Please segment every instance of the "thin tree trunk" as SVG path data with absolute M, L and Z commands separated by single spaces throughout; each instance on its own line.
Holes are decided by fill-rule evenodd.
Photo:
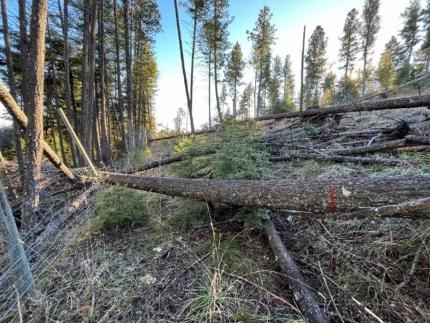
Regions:
M 305 42 L 306 30 L 306 26 L 305 24 L 303 31 L 302 49 L 301 64 L 301 72 L 300 91 L 300 113 L 304 112 L 303 111 L 304 91 L 304 66 L 305 46 Z
M 124 115 L 124 107 L 122 93 L 121 78 L 120 59 L 119 42 L 118 27 L 117 4 L 117 0 L 113 1 L 114 18 L 114 22 L 115 28 L 114 27 L 115 49 L 116 76 L 117 90 L 118 102 L 118 106 L 119 130 L 121 134 L 121 139 L 123 146 L 125 152 L 128 152 L 126 134 L 125 130 Z
M 209 47 L 208 73 L 208 103 L 209 129 L 213 128 L 212 127 L 212 122 L 211 105 L 211 99 L 212 101 L 211 94 L 211 55 L 211 51 Z M 210 48 L 210 45 L 209 46 Z
M 127 91 L 126 95 L 127 99 L 128 123 L 128 139 L 129 155 L 134 151 L 135 142 L 134 144 L 134 122 L 133 117 L 134 113 L 133 104 L 133 91 L 132 68 L 130 42 L 130 35 L 129 12 L 129 0 L 124 0 L 123 10 L 124 14 L 123 16 L 124 20 L 124 27 L 125 31 L 124 35 L 125 39 L 125 53 L 126 73 Z
M 20 39 L 19 43 L 21 55 L 20 59 L 21 65 L 21 76 L 22 74 L 21 90 L 22 100 L 24 108 L 24 114 L 28 115 L 29 110 L 28 99 L 29 101 L 28 94 L 29 70 L 29 48 L 27 30 L 27 19 L 26 0 L 19 0 L 19 29 Z
M 368 56 L 367 49 L 367 45 L 364 49 L 363 60 L 363 69 L 362 74 L 363 72 L 362 78 L 361 91 L 361 95 L 364 96 L 366 89 L 366 85 L 367 73 L 366 68 L 367 70 L 367 54 Z
M 218 45 L 217 36 L 217 32 L 216 28 L 213 28 L 213 38 L 214 66 L 214 77 L 215 87 L 216 105 L 220 122 L 224 121 L 223 120 L 222 111 L 221 111 L 219 94 L 218 87 L 218 57 L 217 49 Z M 218 9 L 217 0 L 215 0 L 214 3 L 214 24 L 217 25 L 218 19 Z
M 32 2 L 32 12 L 30 30 L 30 43 L 28 79 L 28 99 L 29 113 L 28 126 L 26 134 L 26 184 L 25 195 L 29 199 L 24 208 L 23 221 L 29 229 L 37 222 L 34 213 L 39 206 L 39 194 L 37 191 L 37 186 L 41 176 L 41 166 L 43 154 L 43 110 L 44 88 L 44 72 L 45 50 L 45 33 L 47 18 L 47 0 L 41 0 Z
M 5 55 L 7 68 L 8 83 L 12 96 L 17 99 L 15 76 L 13 65 L 12 53 L 11 51 L 10 44 L 9 31 L 7 11 L 6 6 L 6 0 L 1 0 L 1 9 L 3 28 L 3 34 Z M 23 155 L 22 148 L 20 140 L 21 136 L 18 125 L 13 121 L 14 131 L 14 139 L 17 155 L 21 185 L 23 186 L 25 182 L 25 178 L 24 174 L 25 172 Z
M 71 94 L 70 70 L 69 49 L 69 40 L 68 38 L 69 22 L 68 12 L 69 0 L 64 0 L 63 6 L 64 7 L 62 12 L 61 7 L 60 0 L 58 0 L 59 15 L 62 29 L 63 37 L 63 50 L 64 72 L 64 95 L 66 107 L 66 111 L 69 119 L 74 120 L 73 126 L 78 132 L 76 120 L 72 119 L 73 116 Z M 75 144 L 73 140 L 70 140 L 71 144 L 72 152 L 73 166 L 80 166 L 79 163 L 78 152 Z
M 190 117 L 190 121 L 191 131 L 193 134 L 195 130 L 194 128 L 194 124 L 192 110 L 192 102 L 190 94 L 185 66 L 183 47 L 182 37 L 181 32 L 178 9 L 177 0 L 174 0 L 176 23 L 179 44 L 180 54 L 182 69 L 183 78 L 185 90 L 187 102 L 188 112 Z M 194 28 L 193 35 L 194 33 L 193 42 L 193 54 L 191 55 L 194 55 L 195 30 Z M 192 58 L 192 60 L 192 68 L 193 70 L 193 65 L 194 63 Z
M 101 147 L 102 159 L 105 164 L 109 164 L 111 162 L 110 145 L 108 136 L 107 132 L 106 117 L 106 108 L 105 85 L 105 49 L 104 20 L 104 0 L 100 0 L 100 18 L 99 33 L 100 37 L 99 44 L 99 59 L 100 81 L 99 79 L 100 87 L 100 113 Z
M 194 132 L 195 130 L 194 126 L 193 109 L 194 79 L 194 74 L 195 54 L 196 41 L 197 23 L 197 14 L 195 11 L 194 16 L 194 22 L 193 29 L 192 44 L 191 65 L 190 86 L 190 105 L 191 107 L 189 111 L 190 115 L 190 117 L 191 131 Z
M 237 82 L 235 79 L 234 83 L 234 87 L 233 104 L 233 115 L 236 119 L 237 113 Z

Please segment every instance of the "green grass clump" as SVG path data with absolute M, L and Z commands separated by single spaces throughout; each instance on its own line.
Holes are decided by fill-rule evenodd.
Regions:
M 172 215 L 168 220 L 168 224 L 179 230 L 184 231 L 204 225 L 209 224 L 208 210 L 206 204 L 201 202 L 189 200 L 185 202 L 183 208 L 177 213 Z
M 103 193 L 97 200 L 95 210 L 95 216 L 92 222 L 92 231 L 107 231 L 116 228 L 129 227 L 144 226 L 148 224 L 150 220 L 150 213 L 147 206 L 142 197 L 142 193 L 133 189 L 117 186 Z

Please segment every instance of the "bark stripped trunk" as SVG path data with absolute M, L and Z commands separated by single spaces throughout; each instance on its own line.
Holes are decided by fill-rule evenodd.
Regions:
M 5 55 L 7 68 L 8 83 L 12 96 L 17 99 L 15 76 L 13 65 L 12 55 L 10 45 L 9 31 L 7 11 L 6 6 L 6 0 L 1 0 L 1 9 L 3 28 L 3 34 Z M 25 178 L 24 173 L 25 172 L 23 155 L 22 148 L 20 140 L 21 136 L 18 125 L 14 122 L 13 124 L 14 128 L 14 139 L 17 155 L 21 185 L 23 186 L 25 182 Z
M 39 195 L 37 191 L 37 187 L 41 174 L 41 166 L 43 154 L 43 110 L 44 88 L 45 37 L 45 33 L 47 18 L 47 0 L 40 0 L 32 2 L 32 12 L 30 30 L 30 56 L 28 75 L 28 99 L 29 113 L 28 126 L 26 134 L 26 184 L 25 195 L 29 199 L 24 208 L 23 221 L 29 229 L 35 224 L 36 220 L 34 214 L 39 205 Z
M 293 259 L 290 255 L 278 234 L 274 225 L 271 219 L 269 219 L 264 221 L 264 229 L 269 241 L 269 243 L 278 263 L 286 277 L 290 288 L 293 292 L 294 297 L 308 320 L 312 323 L 320 323 L 329 322 L 323 311 L 319 306 L 314 293 L 309 289 L 307 284 L 298 267 Z
M 376 207 L 390 205 L 420 198 L 430 197 L 430 176 L 410 176 L 359 178 L 345 178 L 290 180 L 239 180 L 235 181 L 160 177 L 150 177 L 109 173 L 105 173 L 108 182 L 142 190 L 150 191 L 163 194 L 219 203 L 252 206 L 273 209 L 301 211 L 316 215 L 330 217 L 336 214 L 356 211 L 366 207 Z M 410 214 L 410 216 L 421 216 L 426 217 L 430 215 L 426 214 Z

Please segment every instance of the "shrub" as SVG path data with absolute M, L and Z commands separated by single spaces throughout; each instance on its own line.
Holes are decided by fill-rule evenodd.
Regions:
M 127 227 L 144 226 L 148 224 L 150 219 L 150 215 L 146 204 L 142 198 L 142 192 L 120 186 L 116 186 L 102 194 L 97 200 L 95 210 L 95 217 L 92 223 L 92 231 L 103 231 L 121 227 Z

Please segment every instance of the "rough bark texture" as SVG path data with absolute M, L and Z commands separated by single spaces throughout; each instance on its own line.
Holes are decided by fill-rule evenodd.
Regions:
M 26 135 L 26 184 L 25 195 L 30 199 L 24 210 L 23 222 L 30 226 L 35 220 L 33 214 L 34 210 L 38 208 L 39 204 L 39 196 L 37 192 L 37 184 L 41 175 L 41 166 L 43 154 L 43 111 L 44 89 L 44 72 L 45 50 L 45 33 L 47 18 L 47 0 L 41 0 L 32 2 L 32 12 L 30 30 L 30 44 L 28 73 L 29 77 L 28 82 L 28 123 Z
M 278 263 L 286 277 L 290 288 L 293 292 L 294 298 L 310 323 L 318 323 L 329 322 L 324 313 L 320 308 L 313 292 L 309 289 L 307 284 L 298 267 L 293 259 L 290 255 L 278 234 L 274 225 L 271 219 L 269 219 L 264 221 L 264 229 L 269 241 L 269 243 Z
M 270 161 L 275 162 L 281 162 L 288 161 L 296 159 L 307 159 L 324 161 L 341 162 L 348 162 L 362 164 L 380 164 L 390 166 L 395 166 L 404 163 L 402 160 L 388 159 L 373 158 L 365 157 L 343 156 L 335 155 L 327 155 L 308 153 L 289 153 L 286 156 L 272 157 L 271 156 Z
M 362 154 L 371 153 L 392 149 L 402 147 L 408 145 L 408 141 L 405 139 L 401 139 L 399 140 L 395 140 L 379 144 L 375 144 L 367 146 L 347 148 L 345 148 L 333 150 L 328 151 L 327 153 L 332 154 L 343 155 L 347 155 Z
M 257 121 L 282 119 L 286 118 L 307 117 L 319 116 L 331 114 L 356 112 L 365 111 L 370 111 L 390 109 L 413 108 L 430 106 L 430 95 L 425 95 L 423 96 L 415 96 L 395 99 L 391 99 L 369 102 L 365 102 L 335 106 L 319 109 L 308 109 L 302 112 L 290 112 L 264 116 L 257 118 Z
M 364 207 L 377 207 L 401 203 L 414 199 L 430 197 L 430 176 L 419 175 L 415 176 L 410 176 L 358 178 L 337 178 L 292 180 L 242 180 L 238 181 L 176 178 L 162 177 L 150 177 L 109 173 L 105 173 L 107 181 L 113 184 L 118 184 L 137 189 L 155 192 L 168 195 L 227 204 L 252 206 L 273 209 L 305 211 L 329 216 L 339 213 L 355 212 Z
M 28 121 L 27 118 L 23 112 L 18 106 L 13 98 L 10 94 L 4 87 L 0 85 L 0 101 L 12 116 L 17 123 L 21 128 L 21 129 L 26 130 L 28 125 Z M 44 140 L 42 144 L 43 148 L 43 152 L 53 165 L 62 171 L 67 178 L 72 182 L 76 182 L 77 179 L 67 166 L 62 162 L 60 157 L 53 151 Z

